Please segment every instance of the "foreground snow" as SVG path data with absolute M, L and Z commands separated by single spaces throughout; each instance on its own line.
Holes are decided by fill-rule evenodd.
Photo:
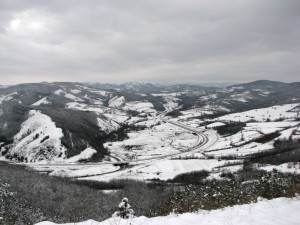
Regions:
M 148 225 L 184 225 L 188 224 L 211 225 L 223 225 L 227 224 L 234 225 L 277 225 L 295 225 L 300 224 L 300 215 L 298 210 L 300 206 L 300 197 L 296 197 L 291 199 L 285 198 L 279 198 L 271 200 L 264 200 L 262 199 L 257 203 L 242 205 L 209 211 L 203 210 L 196 213 L 188 213 L 177 215 L 171 215 L 163 217 L 156 217 L 152 218 L 140 217 L 129 220 L 124 220 L 117 218 L 112 218 L 101 222 L 97 222 L 93 220 L 89 220 L 81 223 L 76 223 L 76 225 L 110 225 L 114 224 L 123 225 L 128 224 L 141 225 L 139 224 Z M 56 223 L 48 222 L 42 222 L 35 225 L 53 225 Z M 68 225 L 72 225 L 75 223 L 68 223 Z

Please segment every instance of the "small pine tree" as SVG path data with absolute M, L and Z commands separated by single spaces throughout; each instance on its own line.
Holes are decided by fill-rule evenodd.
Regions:
M 128 219 L 133 217 L 134 211 L 129 207 L 131 207 L 129 203 L 128 202 L 128 198 L 124 197 L 126 198 L 123 198 L 121 202 L 118 206 L 118 211 L 116 211 L 113 215 L 113 216 L 117 216 L 120 217 L 124 219 Z

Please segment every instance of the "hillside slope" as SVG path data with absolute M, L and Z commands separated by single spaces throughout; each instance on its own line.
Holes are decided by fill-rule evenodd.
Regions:
M 1 154 L 7 158 L 22 161 L 49 161 L 72 157 L 79 154 L 86 149 L 90 147 L 98 151 L 93 160 L 100 160 L 109 154 L 103 144 L 109 140 L 120 140 L 125 138 L 128 131 L 128 125 L 132 129 L 139 129 L 144 126 L 153 126 L 159 122 L 159 115 L 174 110 L 182 110 L 172 114 L 179 116 L 186 110 L 196 109 L 200 112 L 197 117 L 201 119 L 213 118 L 230 113 L 271 106 L 278 104 L 296 103 L 300 102 L 300 87 L 298 83 L 289 84 L 280 82 L 268 81 L 256 81 L 251 83 L 231 86 L 226 88 L 206 87 L 195 85 L 180 84 L 176 85 L 167 85 L 128 83 L 119 85 L 115 84 L 81 83 L 48 83 L 26 84 L 4 87 L 0 88 L 0 138 Z M 38 148 L 33 146 L 38 144 L 39 138 L 35 140 L 29 133 L 24 141 L 25 135 L 24 126 L 30 124 L 40 123 L 40 129 L 48 136 L 46 126 L 36 118 L 38 113 L 51 122 L 60 135 L 54 138 L 56 145 Z M 46 140 L 43 145 L 51 142 Z M 29 126 L 31 131 L 36 129 Z M 24 137 L 20 139 L 21 133 Z M 31 114 L 35 112 L 35 117 Z

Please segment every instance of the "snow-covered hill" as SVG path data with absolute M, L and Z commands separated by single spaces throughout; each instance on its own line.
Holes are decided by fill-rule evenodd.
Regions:
M 79 155 L 84 150 L 91 147 L 98 152 L 93 156 L 97 161 L 109 157 L 108 150 L 126 159 L 142 155 L 146 156 L 160 154 L 169 144 L 173 150 L 186 147 L 193 143 L 193 139 L 179 140 L 172 139 L 171 134 L 165 126 L 166 132 L 161 132 L 161 141 L 157 131 L 164 116 L 173 116 L 167 119 L 181 122 L 190 127 L 203 127 L 205 121 L 208 128 L 217 127 L 211 123 L 245 122 L 247 125 L 243 132 L 231 137 L 232 141 L 225 137 L 221 139 L 220 148 L 235 147 L 228 144 L 242 144 L 234 139 L 244 138 L 244 147 L 238 148 L 246 153 L 250 149 L 255 150 L 255 146 L 250 141 L 261 136 L 261 133 L 269 127 L 270 132 L 280 131 L 281 138 L 290 136 L 288 132 L 298 132 L 295 122 L 299 117 L 300 90 L 299 85 L 268 81 L 258 81 L 247 84 L 242 84 L 229 87 L 204 87 L 197 85 L 165 85 L 130 83 L 119 85 L 115 84 L 79 83 L 56 83 L 22 84 L 13 86 L 1 87 L 0 92 L 0 150 L 2 155 L 7 158 L 25 162 L 36 161 L 54 161 Z M 128 150 L 128 143 L 138 141 L 142 151 L 132 149 Z M 41 124 L 36 128 L 30 128 L 33 132 L 30 134 L 23 128 L 32 124 Z M 279 120 L 287 123 L 273 125 L 268 122 Z M 269 148 L 274 142 L 265 143 L 264 149 Z M 131 134 L 128 140 L 122 144 L 123 140 L 127 138 L 127 133 Z M 135 133 L 139 134 L 140 138 L 131 136 Z M 39 131 L 39 137 L 33 136 Z M 288 126 L 294 126 L 289 131 Z M 52 126 L 45 126 L 49 122 Z M 49 136 L 46 140 L 40 139 Z M 283 126 L 283 130 L 277 129 Z M 172 115 L 171 110 L 175 110 Z
M 40 111 L 32 110 L 29 113 L 29 117 L 26 121 L 22 123 L 20 131 L 15 135 L 14 140 L 8 154 L 8 156 L 13 158 L 15 155 L 21 161 L 29 162 L 44 161 L 51 161 L 62 160 L 65 156 L 66 152 L 66 148 L 62 145 L 61 140 L 63 136 L 62 129 L 56 127 L 55 123 L 51 119 L 49 116 L 42 114 Z

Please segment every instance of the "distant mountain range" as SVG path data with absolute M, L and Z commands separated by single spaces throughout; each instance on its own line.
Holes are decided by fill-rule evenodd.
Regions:
M 218 87 L 218 85 L 205 86 L 189 84 L 166 85 L 145 83 L 108 84 L 92 83 L 45 83 L 22 84 L 11 86 L 0 86 L 0 138 L 1 154 L 7 158 L 27 162 L 64 160 L 80 153 L 90 147 L 98 151 L 93 160 L 99 160 L 109 154 L 102 144 L 109 140 L 116 140 L 126 137 L 126 129 L 138 129 L 138 123 L 156 117 L 159 113 L 197 108 L 211 111 L 210 117 L 231 112 L 236 112 L 279 104 L 300 102 L 300 82 L 288 83 L 262 80 L 249 83 L 234 85 L 227 87 Z

